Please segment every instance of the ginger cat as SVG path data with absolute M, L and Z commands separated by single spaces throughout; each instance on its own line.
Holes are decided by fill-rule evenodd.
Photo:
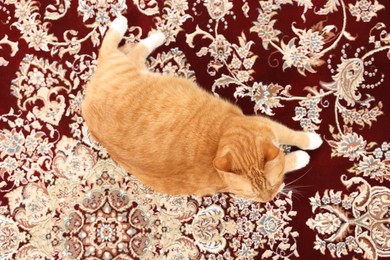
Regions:
M 220 192 L 234 193 L 238 196 L 264 202 L 271 201 L 283 187 L 284 173 L 304 167 L 309 161 L 309 155 L 303 151 L 297 151 L 285 155 L 278 147 L 279 143 L 297 146 L 303 149 L 314 149 L 320 146 L 322 141 L 318 134 L 292 130 L 267 118 L 259 116 L 245 116 L 239 108 L 228 102 L 211 95 L 187 79 L 153 73 L 147 70 L 145 60 L 153 50 L 164 43 L 165 39 L 163 33 L 159 32 L 152 35 L 136 44 L 127 44 L 120 48 L 118 46 L 127 28 L 127 19 L 119 16 L 113 22 L 103 41 L 99 54 L 97 71 L 87 85 L 86 95 L 82 105 L 82 113 L 91 133 L 107 150 L 113 159 L 143 182 L 159 192 L 170 194 L 205 195 Z

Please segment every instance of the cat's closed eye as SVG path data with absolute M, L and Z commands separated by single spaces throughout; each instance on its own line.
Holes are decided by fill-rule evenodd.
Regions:
M 238 168 L 234 168 L 233 170 L 232 168 L 232 172 L 236 174 L 241 174 L 242 172 L 242 170 Z
M 269 190 L 272 191 L 276 189 L 277 187 L 278 189 L 278 185 L 277 184 L 273 184 L 275 185 L 270 186 Z
M 285 187 L 284 186 L 283 182 L 281 183 L 282 182 L 277 182 L 275 183 L 270 185 L 268 189 L 270 191 L 278 190 L 281 189 L 281 186 Z

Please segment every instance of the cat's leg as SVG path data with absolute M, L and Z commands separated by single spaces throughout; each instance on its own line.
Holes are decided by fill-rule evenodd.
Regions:
M 163 32 L 158 31 L 151 34 L 151 35 L 146 38 L 141 40 L 139 43 L 140 44 L 146 47 L 148 51 L 147 56 L 148 56 L 157 48 L 161 46 L 165 42 L 166 38 Z
M 136 46 L 136 43 L 127 43 L 123 45 L 124 46 L 119 47 L 119 50 L 126 55 L 128 55 L 131 50 Z
M 147 38 L 143 39 L 137 44 L 127 44 L 121 48 L 121 51 L 127 55 L 132 63 L 140 69 L 142 70 L 146 70 L 145 62 L 147 58 L 153 51 L 164 43 L 166 38 L 165 37 L 164 33 L 160 32 L 155 32 L 148 36 Z
M 160 32 L 155 32 L 146 38 L 141 40 L 138 44 L 134 43 L 127 43 L 118 49 L 122 52 L 127 55 L 134 55 L 134 53 L 132 53 L 134 49 L 146 59 L 155 49 L 162 45 L 165 41 L 165 37 L 164 33 Z
M 309 162 L 310 161 L 310 157 L 308 153 L 304 151 L 299 150 L 290 153 L 285 156 L 285 166 L 284 171 L 285 173 L 297 170 L 302 168 L 306 166 Z
M 101 58 L 110 54 L 118 49 L 118 46 L 124 35 L 128 27 L 127 20 L 124 16 L 119 16 L 111 23 L 110 27 L 105 36 L 102 43 L 99 54 Z
M 322 142 L 321 136 L 317 134 L 312 132 L 298 131 L 293 130 L 281 124 L 271 120 L 267 118 L 262 118 L 266 123 L 272 130 L 276 135 L 280 144 L 283 144 L 295 146 L 305 150 L 311 150 L 316 149 L 321 146 Z

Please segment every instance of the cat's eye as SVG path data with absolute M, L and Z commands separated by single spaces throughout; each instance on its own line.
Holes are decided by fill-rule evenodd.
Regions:
M 241 169 L 235 168 L 231 170 L 233 171 L 232 172 L 236 174 L 241 174 L 242 170 L 241 172 Z

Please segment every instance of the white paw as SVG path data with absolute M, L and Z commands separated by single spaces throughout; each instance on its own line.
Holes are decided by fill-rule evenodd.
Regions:
M 310 132 L 306 132 L 306 133 L 309 138 L 310 142 L 308 147 L 305 147 L 306 150 L 312 150 L 316 149 L 322 145 L 323 141 L 320 136 L 316 133 Z
M 111 24 L 111 28 L 118 32 L 122 37 L 125 33 L 128 27 L 128 23 L 127 19 L 123 16 L 118 16 Z
M 295 161 L 295 165 L 294 170 L 300 169 L 304 167 L 309 163 L 310 159 L 310 157 L 308 153 L 304 151 L 299 150 L 294 152 L 293 152 L 295 156 L 296 160 Z
M 161 46 L 165 42 L 166 38 L 164 33 L 160 31 L 156 31 L 158 32 L 155 32 L 148 37 L 152 38 L 157 47 Z
M 155 49 L 160 46 L 165 42 L 166 38 L 163 32 L 158 31 L 151 34 L 151 35 L 144 39 L 139 42 L 143 44 L 149 49 L 150 53 L 151 52 Z

